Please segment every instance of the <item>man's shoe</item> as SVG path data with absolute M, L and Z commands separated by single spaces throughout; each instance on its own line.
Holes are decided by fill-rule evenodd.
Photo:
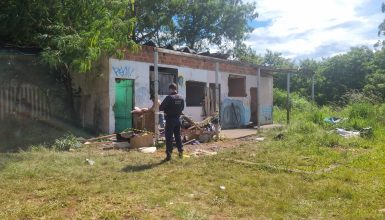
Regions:
M 164 162 L 172 161 L 171 160 L 171 156 L 167 156 L 163 161 Z
M 179 152 L 178 155 L 178 156 L 181 160 L 183 157 L 183 152 Z

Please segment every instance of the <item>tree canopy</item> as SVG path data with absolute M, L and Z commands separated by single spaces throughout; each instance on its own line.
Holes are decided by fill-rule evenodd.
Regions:
M 152 40 L 162 47 L 168 44 L 188 45 L 191 49 L 201 50 L 205 49 L 210 45 L 225 46 L 229 43 L 238 43 L 245 39 L 246 35 L 253 30 L 248 23 L 255 19 L 258 15 L 255 10 L 255 3 L 244 3 L 239 0 L 162 0 L 156 1 L 144 0 L 136 2 L 136 14 L 138 17 L 138 21 L 135 34 L 135 38 L 137 42 L 143 43 L 149 40 Z
M 3 0 L 0 4 L 0 29 L 2 30 L 0 34 L 0 42 L 11 44 L 17 46 L 34 46 L 42 49 L 42 59 L 52 66 L 58 67 L 63 66 L 69 69 L 81 72 L 90 70 L 92 63 L 96 60 L 104 53 L 109 54 L 114 53 L 121 48 L 128 48 L 133 49 L 135 45 L 130 33 L 132 33 L 136 20 L 133 14 L 131 5 L 133 0 L 84 0 L 80 1 L 76 0 L 66 0 L 68 1 L 54 0 L 49 1 L 35 0 L 26 1 L 20 0 Z

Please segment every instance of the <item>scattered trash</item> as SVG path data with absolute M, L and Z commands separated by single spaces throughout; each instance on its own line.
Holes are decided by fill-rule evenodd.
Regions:
M 143 153 L 155 153 L 156 151 L 156 147 L 141 147 L 143 148 L 139 148 L 138 150 Z
M 126 134 L 121 133 L 123 134 L 118 133 L 117 135 L 116 133 L 116 138 L 115 140 L 119 142 L 128 142 L 133 135 L 133 133 L 128 133 L 130 134 L 124 133 Z
M 259 141 L 264 141 L 266 139 L 263 137 L 259 137 L 255 138 L 255 140 L 261 142 Z
M 95 164 L 95 161 L 88 159 L 86 159 L 86 161 L 90 166 L 91 164 L 91 166 Z
M 83 144 L 88 145 L 92 143 L 88 141 Z
M 193 198 L 194 196 L 194 194 L 189 194 L 189 197 Z
M 192 145 L 198 145 L 202 144 L 198 141 L 196 140 L 192 142 Z
M 324 122 L 332 124 L 336 124 L 344 120 L 344 119 L 336 117 L 328 117 L 324 119 Z
M 373 136 L 373 131 L 372 127 L 366 127 L 368 128 L 363 128 L 360 132 L 360 133 L 362 137 L 366 137 L 368 138 Z
M 340 128 L 336 128 L 337 133 L 341 136 L 345 138 L 349 138 L 356 137 L 360 136 L 360 132 L 356 131 L 348 131 L 344 129 Z
M 385 207 L 384 209 L 380 209 L 379 212 L 385 213 Z
M 196 122 L 187 116 L 183 115 L 181 118 L 182 130 L 181 130 L 184 142 L 189 143 L 193 140 L 193 139 L 198 140 L 202 143 L 206 143 L 212 140 L 216 133 L 215 128 L 217 124 L 218 126 L 218 116 L 216 113 L 215 115 L 207 117 L 207 118 L 200 122 Z M 219 125 L 219 129 L 220 131 L 220 127 Z
M 221 186 L 219 187 L 221 190 L 225 190 L 227 188 L 225 186 Z
M 200 135 L 199 136 L 199 141 L 203 143 L 207 143 L 208 142 L 212 139 L 213 135 L 212 133 L 204 133 Z
M 197 140 L 193 139 L 188 141 L 183 142 L 184 145 L 191 144 L 192 144 Z

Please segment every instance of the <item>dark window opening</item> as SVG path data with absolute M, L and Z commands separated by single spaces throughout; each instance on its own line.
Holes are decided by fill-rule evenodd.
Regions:
M 169 93 L 169 88 L 168 88 L 171 83 L 176 83 L 177 81 L 178 71 L 177 69 L 161 67 L 158 67 L 158 80 L 159 82 L 158 95 L 168 95 Z M 150 66 L 150 92 L 152 98 L 154 95 L 154 66 Z
M 228 79 L 228 86 L 229 90 L 228 95 L 230 97 L 245 97 L 247 96 L 246 91 L 246 77 L 244 76 L 234 76 L 230 75 Z
M 186 81 L 186 106 L 202 106 L 204 101 L 206 87 L 206 83 L 202 82 L 188 81 Z

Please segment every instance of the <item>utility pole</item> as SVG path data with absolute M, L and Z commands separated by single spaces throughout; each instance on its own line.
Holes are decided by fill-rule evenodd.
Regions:
M 287 117 L 287 124 L 291 123 L 290 122 L 290 109 L 291 105 L 290 96 L 290 77 L 291 73 L 287 73 L 287 99 L 286 103 Z
M 216 140 L 219 140 L 219 128 L 220 122 L 219 107 L 220 109 L 219 98 L 220 94 L 219 93 L 219 64 L 217 61 L 216 65 L 215 76 L 215 107 L 216 111 L 218 114 L 218 119 L 217 123 L 215 127 L 216 136 Z
M 261 84 L 261 69 L 259 66 L 257 69 L 257 122 L 258 130 L 260 130 L 260 113 L 261 113 L 260 108 L 261 104 L 260 106 L 260 100 L 261 88 L 260 90 Z
M 155 142 L 158 142 L 159 136 L 159 111 L 158 94 L 159 82 L 158 77 L 159 79 L 158 72 L 158 51 L 156 47 L 154 47 L 154 104 L 155 110 L 154 115 L 155 127 L 154 131 L 155 135 Z

